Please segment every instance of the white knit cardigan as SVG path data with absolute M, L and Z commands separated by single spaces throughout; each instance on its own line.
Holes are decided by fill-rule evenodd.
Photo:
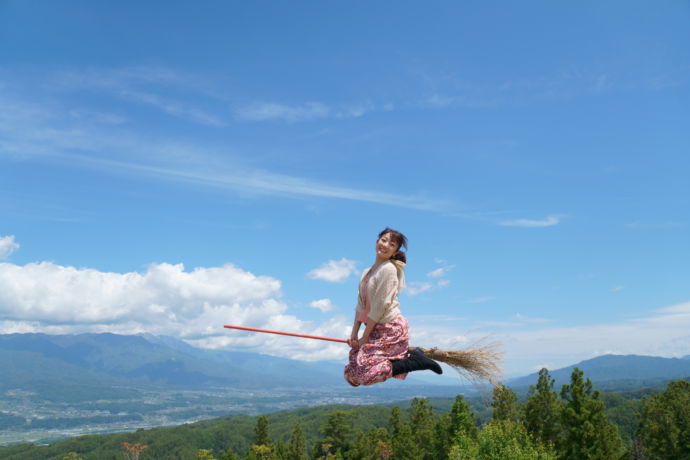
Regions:
M 372 273 L 368 280 L 367 289 L 367 295 L 370 305 L 370 310 L 368 318 L 378 323 L 385 323 L 390 321 L 400 314 L 399 303 L 397 297 L 399 293 L 405 285 L 405 278 L 403 270 L 406 263 L 395 260 L 389 260 L 374 268 Z M 358 314 L 365 309 L 365 303 L 362 291 L 362 282 L 365 278 L 371 269 L 371 267 L 364 271 L 360 279 L 359 288 L 358 301 L 356 309 Z

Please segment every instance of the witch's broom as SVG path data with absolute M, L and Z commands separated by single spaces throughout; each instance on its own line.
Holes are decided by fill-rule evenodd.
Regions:
M 480 342 L 463 350 L 441 350 L 437 348 L 420 348 L 427 357 L 447 364 L 454 368 L 458 373 L 472 382 L 487 381 L 493 385 L 499 384 L 502 372 L 498 364 L 502 358 L 502 352 L 498 349 L 498 345 L 494 343 L 484 344 Z M 347 340 L 343 339 L 271 330 L 232 325 L 223 325 L 227 328 L 256 332 L 276 334 L 297 337 L 329 341 L 347 344 Z

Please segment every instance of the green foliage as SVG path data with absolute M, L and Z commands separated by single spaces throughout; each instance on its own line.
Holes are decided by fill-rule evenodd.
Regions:
M 447 460 L 450 449 L 458 436 L 465 436 L 472 440 L 476 439 L 477 433 L 477 428 L 473 412 L 465 401 L 462 395 L 458 395 L 455 399 L 454 403 L 449 413 L 440 417 L 435 426 L 434 445 L 434 453 L 437 460 Z
M 389 422 L 389 427 L 391 438 L 391 444 L 393 456 L 396 460 L 411 460 L 415 458 L 415 444 L 412 438 L 412 430 L 410 426 L 402 420 L 402 416 L 400 408 L 396 406 L 392 410 Z
M 229 449 L 220 453 L 218 460 L 241 460 L 240 456 L 236 454 L 236 453 Z
M 390 459 L 394 457 L 388 432 L 385 428 L 379 428 L 377 429 L 372 429 L 366 432 L 359 431 L 357 435 L 357 439 L 351 450 L 345 456 L 350 459 L 363 460 L 369 460 Z
M 254 445 L 269 445 L 270 443 L 268 431 L 268 418 L 264 415 L 260 415 L 258 418 L 254 433 Z
M 584 379 L 582 371 L 575 367 L 571 376 L 571 384 L 562 385 L 561 397 L 565 403 L 561 413 L 561 420 L 562 434 L 557 443 L 560 458 L 565 460 L 610 459 L 620 458 L 624 453 L 623 445 L 616 429 L 607 419 L 604 410 L 604 406 L 598 391 L 594 391 L 590 379 Z
M 557 460 L 556 452 L 532 440 L 522 423 L 508 420 L 493 420 L 481 430 L 475 439 L 463 432 L 459 435 L 449 454 L 449 460 Z
M 410 412 L 410 416 L 413 445 L 413 451 L 416 458 L 427 460 L 435 460 L 433 450 L 429 447 L 433 443 L 435 422 L 432 407 L 426 399 L 413 398 Z
M 82 456 L 75 452 L 70 452 L 65 456 L 64 455 L 63 460 L 84 460 L 84 458 Z
M 290 438 L 287 450 L 286 460 L 306 460 L 306 443 L 305 439 L 304 434 L 299 423 L 296 423 Z
M 494 387 L 492 398 L 492 406 L 493 410 L 492 415 L 493 420 L 502 420 L 517 421 L 521 419 L 521 408 L 519 403 L 519 399 L 516 393 L 509 388 L 503 385 L 498 385 Z
M 196 456 L 196 460 L 216 460 L 214 456 L 212 455 L 212 451 L 207 449 L 200 449 L 199 451 L 198 449 Z
M 86 436 L 70 439 L 50 446 L 18 445 L 0 449 L 0 458 L 11 460 L 43 459 L 64 460 L 67 452 L 82 456 L 84 460 L 123 460 L 123 446 L 149 446 L 141 453 L 141 460 L 187 460 L 197 458 L 205 460 L 458 460 L 462 459 L 551 460 L 622 459 L 625 452 L 615 426 L 607 419 L 606 410 L 618 417 L 630 436 L 628 459 L 690 459 L 688 435 L 690 398 L 690 384 L 684 381 L 671 383 L 665 393 L 649 395 L 642 406 L 644 392 L 600 395 L 581 371 L 575 370 L 568 385 L 564 385 L 560 395 L 553 391 L 554 383 L 545 369 L 540 372 L 536 386 L 532 387 L 522 410 L 514 391 L 501 386 L 494 391 L 491 405 L 483 402 L 486 413 L 493 411 L 493 419 L 479 429 L 475 407 L 483 403 L 480 398 L 468 401 L 460 395 L 453 400 L 429 399 L 415 399 L 402 407 L 364 406 L 327 406 L 299 409 L 255 417 L 234 416 L 168 428 L 159 428 L 106 436 Z M 632 436 L 638 423 L 638 414 L 642 417 L 636 440 Z M 648 457 L 643 456 L 643 444 Z
M 329 453 L 335 455 L 347 451 L 352 443 L 352 439 L 354 434 L 352 426 L 352 412 L 340 410 L 334 410 L 329 416 L 326 422 L 321 428 L 321 432 L 324 436 L 319 443 L 320 452 L 327 456 Z
M 273 453 L 272 447 L 267 445 L 255 445 L 257 444 L 251 446 L 251 447 L 247 454 L 246 459 L 249 460 L 277 460 Z
M 638 435 L 646 453 L 651 460 L 671 460 L 690 459 L 690 382 L 683 380 L 669 382 L 666 390 L 645 400 L 643 406 L 642 421 L 639 428 Z
M 544 368 L 540 370 L 536 386 L 531 386 L 524 409 L 525 415 L 525 425 L 529 434 L 544 444 L 555 445 L 561 432 L 560 422 L 562 406 L 555 391 L 553 391 L 554 381 L 550 376 L 548 370 Z

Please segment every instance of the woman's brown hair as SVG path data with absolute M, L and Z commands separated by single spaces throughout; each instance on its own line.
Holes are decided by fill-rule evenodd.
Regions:
M 406 263 L 406 256 L 405 252 L 400 249 L 404 248 L 407 249 L 407 238 L 400 232 L 391 228 L 387 227 L 378 234 L 378 240 L 386 234 L 389 234 L 392 239 L 397 243 L 398 249 L 395 254 L 391 258 L 391 260 L 399 260 Z

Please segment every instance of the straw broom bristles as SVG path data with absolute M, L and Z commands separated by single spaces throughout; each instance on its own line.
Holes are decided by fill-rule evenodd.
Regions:
M 495 343 L 483 344 L 480 342 L 463 350 L 441 350 L 437 348 L 420 348 L 425 355 L 431 359 L 445 363 L 451 366 L 462 376 L 475 383 L 482 381 L 486 381 L 495 386 L 500 382 L 502 375 L 502 370 L 498 363 L 502 361 L 503 353 L 499 348 L 499 344 Z

